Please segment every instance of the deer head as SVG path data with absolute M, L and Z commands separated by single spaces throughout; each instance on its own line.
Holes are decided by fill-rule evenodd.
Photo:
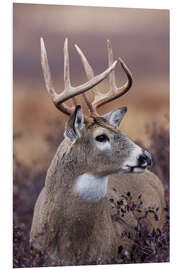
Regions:
M 70 116 L 65 128 L 65 137 L 68 138 L 72 146 L 72 152 L 79 153 L 82 155 L 87 154 L 84 159 L 84 164 L 81 164 L 81 168 L 86 168 L 90 174 L 97 175 L 106 175 L 114 173 L 135 173 L 143 172 L 151 162 L 151 155 L 146 151 L 142 149 L 121 132 L 119 128 L 120 123 L 124 116 L 127 110 L 127 107 L 122 107 L 115 110 L 104 115 L 99 115 L 97 109 L 103 105 L 120 97 L 126 93 L 130 88 L 132 84 L 132 76 L 129 70 L 125 64 L 120 58 L 114 62 L 113 57 L 112 49 L 110 41 L 107 41 L 108 57 L 108 61 L 109 67 L 102 73 L 96 76 L 86 57 L 79 47 L 75 45 L 77 51 L 81 58 L 87 77 L 89 81 L 82 85 L 75 87 L 71 86 L 69 68 L 68 40 L 66 38 L 64 45 L 64 80 L 65 86 L 64 91 L 59 94 L 57 94 L 53 87 L 46 51 L 43 39 L 41 39 L 41 62 L 47 90 L 51 97 L 53 102 L 58 109 L 64 113 Z M 118 88 L 115 81 L 115 72 L 114 70 L 118 62 L 126 73 L 128 81 L 123 86 Z M 90 112 L 89 116 L 83 114 L 81 107 L 77 104 L 75 96 L 80 95 L 81 93 Z M 109 90 L 106 94 L 102 94 L 97 88 L 97 84 L 103 80 L 109 75 Z M 95 96 L 93 102 L 90 101 L 86 93 L 91 88 Z M 64 102 L 71 98 L 75 107 L 68 107 Z M 78 160 L 82 160 L 81 155 Z
M 59 146 L 48 170 L 45 183 L 36 203 L 30 237 L 38 249 L 42 250 L 46 249 L 49 260 L 46 266 L 58 264 L 59 256 L 64 259 L 66 265 L 77 264 L 76 251 L 82 252 L 83 257 L 93 261 L 100 257 L 106 260 L 117 255 L 119 246 L 130 247 L 132 243 L 127 239 L 123 240 L 121 236 L 125 230 L 128 234 L 137 224 L 137 220 L 133 213 L 128 213 L 124 220 L 117 224 L 112 218 L 112 211 L 109 198 L 113 198 L 113 201 L 119 200 L 120 196 L 130 191 L 136 199 L 142 192 L 145 199 L 145 208 L 153 203 L 157 207 L 161 206 L 160 212 L 164 207 L 162 183 L 149 171 L 138 176 L 134 173 L 144 172 L 151 163 L 151 156 L 148 152 L 137 145 L 121 132 L 119 126 L 127 110 L 125 106 L 102 115 L 96 110 L 103 105 L 127 93 L 132 84 L 132 77 L 130 71 L 121 59 L 114 61 L 110 41 L 107 42 L 108 54 L 108 68 L 96 77 L 92 68 L 83 53 L 77 45 L 74 46 L 81 58 L 88 80 L 85 84 L 75 87 L 71 86 L 69 70 L 68 39 L 64 44 L 64 77 L 65 89 L 58 95 L 53 87 L 46 51 L 43 40 L 41 38 L 41 61 L 47 90 L 51 97 L 57 109 L 69 116 L 65 129 L 63 142 Z M 121 88 L 116 86 L 114 69 L 119 62 L 127 76 L 127 81 Z M 98 91 L 97 85 L 107 77 L 109 78 L 109 90 L 105 95 Z M 84 116 L 81 106 L 77 105 L 76 96 L 81 94 L 90 113 Z M 94 94 L 94 100 L 91 102 L 87 94 L 90 89 Z M 68 106 L 65 102 L 72 97 L 73 107 Z M 38 235 L 42 235 L 39 240 Z

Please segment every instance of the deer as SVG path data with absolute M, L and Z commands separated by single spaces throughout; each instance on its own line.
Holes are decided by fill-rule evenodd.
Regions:
M 41 38 L 41 62 L 46 88 L 56 108 L 69 117 L 65 126 L 64 139 L 59 146 L 47 172 L 44 186 L 41 191 L 35 205 L 30 235 L 30 244 L 41 251 L 45 250 L 47 255 L 46 266 L 55 265 L 60 261 L 65 265 L 77 265 L 78 256 L 82 255 L 85 263 L 100 260 L 107 264 L 111 258 L 117 257 L 120 249 L 126 254 L 130 254 L 133 243 L 128 234 L 134 235 L 139 216 L 150 208 L 158 209 L 158 219 L 154 219 L 153 213 L 148 214 L 146 221 L 149 229 L 162 228 L 165 212 L 164 188 L 160 179 L 147 168 L 152 164 L 151 154 L 122 133 L 119 126 L 127 111 L 126 105 L 102 115 L 98 114 L 98 108 L 126 94 L 132 86 L 133 79 L 130 71 L 122 59 L 114 60 L 111 42 L 107 40 L 108 67 L 101 73 L 95 76 L 94 71 L 81 49 L 75 43 L 75 49 L 79 55 L 88 80 L 86 83 L 73 87 L 70 81 L 70 72 L 68 42 L 66 37 L 64 44 L 64 90 L 58 94 L 54 89 L 45 46 L 43 38 Z M 119 199 L 123 198 L 124 205 L 128 204 L 123 194 L 129 195 L 136 201 L 140 196 L 143 203 L 141 213 L 129 211 L 118 219 L 114 218 L 117 212 L 115 206 Z M 115 69 L 119 63 L 128 78 L 122 87 L 116 86 Z M 98 84 L 107 78 L 109 82 L 109 89 L 105 94 L 98 90 Z M 81 95 L 88 109 L 88 113 L 84 114 L 81 106 L 77 104 L 76 96 Z M 90 89 L 95 97 L 91 103 L 87 93 Z M 72 99 L 72 106 L 65 104 L 68 99 Z

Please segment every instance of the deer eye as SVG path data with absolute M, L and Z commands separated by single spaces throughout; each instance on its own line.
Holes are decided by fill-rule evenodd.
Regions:
M 96 140 L 96 141 L 100 142 L 104 142 L 109 141 L 109 137 L 108 139 L 107 135 L 103 134 L 101 135 L 100 135 L 95 138 Z

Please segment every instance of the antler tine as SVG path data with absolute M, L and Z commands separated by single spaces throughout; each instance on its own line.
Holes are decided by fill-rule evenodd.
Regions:
M 70 79 L 70 75 L 69 60 L 68 44 L 68 40 L 66 37 L 64 44 L 64 83 L 65 89 L 69 89 L 67 88 L 71 87 Z
M 66 37 L 64 44 L 64 83 L 65 89 L 71 88 L 70 75 L 70 70 L 69 59 L 68 44 L 68 40 Z M 76 107 L 77 103 L 75 97 L 72 97 L 72 102 L 73 100 L 74 107 L 70 108 L 69 106 L 69 108 L 71 112 L 75 109 L 73 108 Z
M 127 82 L 121 87 L 118 88 L 116 84 L 115 75 L 115 71 L 113 70 L 109 76 L 109 81 L 110 89 L 112 92 L 113 93 L 117 93 L 117 92 L 121 95 L 117 97 L 119 97 L 123 95 L 129 90 L 132 85 L 132 77 L 131 73 L 124 62 L 123 61 L 119 56 L 119 59 L 118 59 L 120 63 L 128 78 Z M 113 61 L 113 55 L 111 43 L 108 39 L 107 42 L 108 55 L 108 59 L 109 67 Z
M 122 96 L 126 93 L 128 92 L 132 85 L 133 79 L 132 81 L 132 76 L 130 71 L 126 65 L 120 57 L 118 60 L 120 63 L 127 76 L 128 80 L 127 81 L 123 86 L 118 88 L 116 84 L 115 77 L 115 71 L 113 70 L 109 76 L 109 83 L 110 89 L 104 98 L 96 100 L 97 101 L 93 102 L 92 106 L 95 107 L 95 110 L 103 105 L 112 101 Z M 110 66 L 113 61 L 113 55 L 112 48 L 111 44 L 109 40 L 107 40 L 108 59 L 108 63 Z
M 52 83 L 50 71 L 48 63 L 47 55 L 43 39 L 41 37 L 41 59 L 42 67 L 46 85 L 46 87 L 55 105 L 59 110 L 68 115 L 70 115 L 73 110 L 73 108 L 66 105 L 67 104 L 62 104 L 65 102 L 69 99 L 73 98 L 74 105 L 76 102 L 74 98 L 76 96 L 84 93 L 95 86 L 107 77 L 110 73 L 115 67 L 118 61 L 114 61 L 112 65 L 108 67 L 105 71 L 98 75 L 94 77 L 89 79 L 89 81 L 83 84 L 76 87 L 71 86 L 70 80 L 69 65 L 68 43 L 68 39 L 65 39 L 64 48 L 64 77 L 65 87 L 64 91 L 59 94 L 56 93 L 52 85 Z
M 51 76 L 50 70 L 48 62 L 47 54 L 43 38 L 41 36 L 40 40 L 41 48 L 41 63 L 44 77 L 45 83 L 47 90 L 50 95 L 53 101 L 55 99 L 57 95 L 53 87 Z
M 40 41 L 41 47 L 41 63 L 44 77 L 45 81 L 46 88 L 52 99 L 52 100 L 56 107 L 64 113 L 68 115 L 70 115 L 72 111 L 72 108 L 71 108 L 65 104 L 64 105 L 56 103 L 56 99 L 57 100 L 59 95 L 56 92 L 53 87 L 52 79 L 51 78 L 51 74 L 48 62 L 47 54 L 43 38 L 41 37 Z M 69 76 L 69 61 L 68 52 L 67 48 L 63 50 L 65 50 L 66 51 L 65 56 L 66 54 L 65 61 L 65 70 L 64 75 L 65 73 L 65 77 L 64 79 L 66 83 L 66 88 L 69 83 L 70 85 Z M 65 46 L 63 47 L 67 47 L 67 40 L 65 40 Z
M 81 61 L 83 65 L 86 75 L 89 80 L 93 78 L 95 76 L 94 73 L 94 72 L 86 57 L 82 51 L 78 46 L 78 45 L 75 44 L 75 47 L 79 55 L 80 55 Z M 86 95 L 87 94 L 83 93 L 83 97 L 91 113 L 96 113 L 96 111 L 94 111 L 94 109 L 92 105 L 92 104 L 89 99 Z M 102 95 L 101 92 L 99 92 L 96 86 L 92 88 L 92 90 L 95 96 L 94 100 L 98 99 L 103 97 L 103 93 Z M 113 63 L 112 61 L 111 65 L 109 65 L 110 67 Z M 112 70 L 111 73 L 113 72 Z
M 115 92 L 117 88 L 115 80 L 115 71 L 112 71 L 110 75 L 109 76 L 109 84 L 110 90 L 112 93 L 116 93 Z M 110 41 L 111 40 L 107 40 L 107 44 L 108 56 L 108 62 L 109 66 L 112 64 L 113 60 L 113 54 L 112 47 Z

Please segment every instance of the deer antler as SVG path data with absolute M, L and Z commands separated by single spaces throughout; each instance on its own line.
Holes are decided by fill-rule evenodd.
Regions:
M 100 74 L 96 76 L 92 75 L 90 79 L 88 77 L 89 81 L 83 84 L 76 87 L 72 86 L 70 81 L 69 62 L 68 44 L 68 40 L 66 37 L 64 44 L 64 91 L 59 94 L 57 94 L 53 87 L 50 70 L 48 62 L 47 54 L 43 39 L 42 37 L 40 41 L 41 43 L 41 61 L 44 77 L 47 90 L 52 99 L 53 102 L 58 109 L 64 113 L 68 115 L 69 115 L 74 111 L 74 107 L 71 107 L 65 104 L 62 104 L 67 100 L 72 98 L 74 105 L 76 105 L 75 95 L 76 96 L 82 94 L 84 94 L 85 102 L 87 97 L 86 97 L 84 93 L 94 87 L 107 77 L 112 71 L 115 67 L 118 61 L 117 60 L 112 63 L 105 71 Z M 78 53 L 80 49 L 78 47 Z
M 98 115 L 97 111 L 97 107 L 98 108 L 105 104 L 118 98 L 128 92 L 132 85 L 132 77 L 131 73 L 121 58 L 117 59 L 120 63 L 127 76 L 128 80 L 127 81 L 123 86 L 118 88 L 116 84 L 115 77 L 115 71 L 113 70 L 109 75 L 109 83 L 110 89 L 106 94 L 102 94 L 95 86 L 92 90 L 94 93 L 94 100 L 91 104 L 89 100 L 84 93 L 84 96 L 85 100 L 92 114 Z M 87 59 L 83 53 L 77 45 L 75 45 L 76 48 L 80 56 L 88 79 L 92 79 L 94 76 L 94 72 Z M 112 48 L 111 44 L 109 40 L 107 40 L 108 60 L 109 67 L 112 65 L 113 61 L 113 55 Z

